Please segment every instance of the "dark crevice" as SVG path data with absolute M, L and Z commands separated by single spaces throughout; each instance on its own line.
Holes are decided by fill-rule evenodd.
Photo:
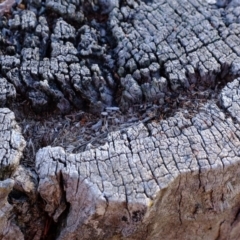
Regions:
M 181 209 L 182 195 L 181 193 L 180 196 L 180 197 L 178 205 L 179 209 L 178 210 L 179 217 L 180 225 L 182 225 L 182 222 Z
M 43 209 L 44 204 L 41 199 L 40 196 L 36 196 L 36 199 L 33 192 L 31 197 L 26 195 L 25 193 L 16 189 L 13 189 L 10 193 L 8 197 L 8 198 L 9 203 L 13 206 L 13 212 L 16 225 L 19 226 L 19 227 L 24 235 L 26 240 L 31 240 L 32 236 L 40 234 L 44 236 L 43 232 L 44 234 L 45 229 L 41 229 L 37 228 L 40 227 L 33 222 L 36 222 L 43 225 L 48 223 L 46 222 L 49 222 L 49 218 Z M 27 213 L 26 215 L 26 211 L 27 209 Z M 31 218 L 28 217 L 31 216 Z
M 216 236 L 215 240 L 220 240 L 221 238 L 221 228 L 222 224 L 226 221 L 224 219 L 221 223 L 220 221 L 218 232 L 217 238 Z
M 240 207 L 236 212 L 235 216 L 232 222 L 231 221 L 231 226 L 232 226 L 240 220 Z
M 59 235 L 62 228 L 66 225 L 67 217 L 70 211 L 70 203 L 67 202 L 66 198 L 66 194 L 65 190 L 63 176 L 61 171 L 60 173 L 59 184 L 61 188 L 62 193 L 62 197 L 61 202 L 60 204 L 64 204 L 66 206 L 65 209 L 58 218 L 56 223 L 52 218 L 52 225 L 50 225 L 49 232 L 50 233 L 46 234 L 46 239 L 43 240 L 46 240 L 57 239 L 57 238 Z

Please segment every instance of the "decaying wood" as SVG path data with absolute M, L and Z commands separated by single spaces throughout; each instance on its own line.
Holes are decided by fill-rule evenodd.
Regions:
M 9 178 L 16 169 L 18 167 L 22 154 L 22 152 L 25 146 L 25 141 L 22 136 L 21 131 L 16 122 L 15 119 L 14 113 L 9 110 L 10 109 L 5 108 L 1 108 L 0 111 L 0 161 L 1 159 L 0 168 L 0 176 L 1 180 L 3 180 Z
M 240 5 L 238 0 L 180 0 L 131 0 L 121 1 L 100 0 L 96 1 L 88 0 L 71 1 L 67 0 L 28 0 L 19 7 L 11 1 L 0 1 L 0 16 L 5 10 L 5 4 L 11 3 L 12 11 L 0 18 L 0 106 L 12 108 L 0 108 L 0 239 L 56 239 L 60 240 L 117 239 L 131 240 L 186 239 L 240 239 L 240 187 L 239 183 L 240 169 L 240 83 L 240 42 L 239 33 Z M 54 117 L 43 120 L 38 114 L 38 121 L 23 111 L 33 110 L 35 114 L 46 111 Z M 21 121 L 22 132 L 16 122 L 14 112 Z M 89 117 L 84 111 L 91 112 L 95 117 Z M 35 163 L 30 167 L 27 162 Z M 23 103 L 16 103 L 20 98 Z
M 22 155 L 22 152 L 25 146 L 25 141 L 22 136 L 19 128 L 15 120 L 14 114 L 9 109 L 5 108 L 0 108 L 0 207 L 1 211 L 0 218 L 0 238 L 5 240 L 10 239 L 24 239 L 24 237 L 18 226 L 14 222 L 12 214 L 12 206 L 8 202 L 8 198 L 9 194 L 12 190 L 14 185 L 14 181 L 11 177 L 13 173 L 19 165 L 20 159 Z
M 207 239 L 226 239 L 226 235 L 231 239 L 238 239 L 240 233 L 238 229 L 239 221 L 238 217 L 240 196 L 238 183 L 239 169 L 239 155 L 240 147 L 239 134 L 240 126 L 229 118 L 213 103 L 208 103 L 200 110 L 199 114 L 191 118 L 186 118 L 180 113 L 173 117 L 159 122 L 153 122 L 146 126 L 140 124 L 123 132 L 115 132 L 109 135 L 108 142 L 103 146 L 78 154 L 66 154 L 62 148 L 44 148 L 39 151 L 36 158 L 36 168 L 40 179 L 38 191 L 46 203 L 45 211 L 57 221 L 61 212 L 66 211 L 67 215 L 63 227 L 59 229 L 59 239 L 162 239 L 187 239 Z

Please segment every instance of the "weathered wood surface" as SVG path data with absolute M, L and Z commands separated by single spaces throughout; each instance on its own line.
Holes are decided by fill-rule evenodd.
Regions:
M 25 146 L 25 141 L 22 136 L 21 131 L 16 122 L 15 119 L 14 113 L 9 110 L 10 109 L 5 108 L 1 108 L 0 111 L 0 161 L 1 159 L 0 168 L 0 176 L 1 180 L 7 179 L 11 176 L 12 172 L 14 172 L 18 166 L 21 158 L 22 157 L 22 153 Z
M 22 11 L 15 8 L 8 20 L 2 17 L 0 38 L 1 44 L 0 49 L 2 53 L 0 57 L 1 75 L 13 84 L 19 94 L 29 100 L 36 111 L 56 109 L 63 113 L 69 112 L 73 107 L 99 113 L 107 106 L 116 104 L 125 110 L 133 104 L 139 104 L 146 101 L 161 104 L 167 103 L 166 97 L 177 94 L 179 90 L 197 87 L 215 87 L 222 81 L 239 76 L 240 61 L 239 38 L 239 1 L 164 0 L 142 1 L 111 1 L 107 0 L 91 1 L 76 1 L 30 0 L 25 3 L 27 9 Z
M 17 227 L 12 218 L 12 206 L 8 202 L 8 198 L 9 194 L 12 190 L 14 185 L 14 180 L 10 178 L 18 166 L 22 156 L 22 152 L 25 146 L 25 141 L 22 136 L 20 130 L 15 120 L 14 113 L 6 108 L 0 108 L 0 238 L 5 240 L 12 239 L 24 239 L 24 237 L 18 226 Z
M 163 120 L 139 121 L 132 126 L 109 133 L 105 144 L 94 148 L 89 145 L 86 151 L 72 155 L 62 148 L 48 146 L 37 151 L 34 170 L 19 164 L 25 144 L 13 112 L 6 108 L 0 108 L 0 211 L 0 238 L 5 239 L 135 239 L 240 239 L 240 190 L 239 183 L 240 169 L 239 165 L 240 155 L 240 86 L 239 82 L 240 62 L 239 32 L 240 6 L 239 1 L 162 0 L 116 1 L 74 1 L 30 0 L 24 3 L 26 10 L 13 7 L 10 16 L 0 18 L 0 106 L 7 106 L 18 95 L 27 100 L 35 111 L 56 109 L 65 114 L 76 108 L 100 114 L 107 106 L 116 106 L 125 111 L 134 104 L 153 103 L 157 106 L 163 106 L 160 110 L 179 104 L 180 96 L 186 103 L 197 99 L 188 99 L 188 92 L 201 98 L 195 111 L 179 109 L 174 115 Z M 206 91 L 215 92 L 215 96 L 205 95 Z M 0 2 L 0 14 L 4 5 Z
M 36 158 L 36 168 L 40 179 L 38 190 L 41 196 L 46 202 L 45 210 L 56 220 L 69 203 L 66 220 L 60 230 L 58 239 L 162 239 L 194 239 L 218 239 L 238 239 L 240 235 L 238 214 L 240 197 L 238 179 L 240 173 L 239 162 L 240 140 L 240 126 L 229 118 L 212 102 L 204 106 L 197 115 L 186 119 L 181 113 L 166 120 L 146 125 L 140 124 L 123 132 L 115 132 L 109 135 L 109 141 L 103 146 L 78 154 L 66 154 L 62 148 L 44 148 L 39 151 Z

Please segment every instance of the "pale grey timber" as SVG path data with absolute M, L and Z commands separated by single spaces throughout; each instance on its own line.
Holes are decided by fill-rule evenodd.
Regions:
M 12 190 L 15 182 L 11 179 L 12 175 L 15 171 L 19 165 L 23 150 L 25 146 L 25 141 L 22 136 L 20 129 L 15 121 L 15 117 L 13 112 L 6 108 L 0 108 L 0 208 L 1 212 L 0 217 L 0 238 L 5 240 L 10 239 L 17 239 L 22 240 L 25 238 L 17 225 L 16 225 L 14 220 L 12 220 L 12 212 L 13 206 L 9 204 L 8 200 L 9 194 Z
M 153 122 L 145 126 L 141 123 L 125 130 L 111 133 L 106 144 L 96 149 L 92 149 L 78 154 L 68 154 L 61 148 L 46 147 L 38 151 L 36 159 L 36 169 L 40 180 L 38 190 L 45 203 L 45 210 L 56 222 L 63 211 L 68 207 L 67 215 L 63 226 L 59 230 L 59 235 L 57 239 L 137 239 L 194 239 L 207 239 L 225 239 L 228 235 L 230 239 L 238 239 L 239 235 L 237 228 L 239 223 L 237 219 L 240 195 L 238 177 L 240 173 L 239 163 L 240 159 L 240 125 L 227 116 L 213 103 L 207 103 L 195 116 L 185 117 L 183 113 L 178 113 L 173 117 L 157 122 Z
M 10 18 L 1 18 L 0 47 L 0 75 L 13 84 L 19 94 L 31 102 L 33 108 L 38 112 L 45 110 L 59 109 L 63 113 L 67 113 L 73 108 L 88 110 L 94 113 L 99 113 L 106 107 L 116 106 L 124 110 L 128 109 L 132 104 L 151 103 L 156 102 L 161 105 L 167 102 L 165 98 L 172 94 L 177 94 L 190 88 L 195 85 L 207 88 L 213 88 L 223 81 L 231 80 L 239 76 L 240 63 L 239 36 L 239 1 L 214 1 L 186 0 L 177 1 L 173 0 L 131 1 L 102 1 L 38 0 L 26 1 L 26 9 L 13 8 Z
M 16 95 L 31 103 L 31 107 L 37 112 L 58 109 L 63 115 L 75 108 L 101 114 L 103 118 L 109 109 L 126 110 L 133 105 L 152 103 L 166 107 L 168 98 L 197 89 L 199 94 L 207 88 L 219 93 L 218 98 L 201 103 L 197 113 L 180 109 L 168 119 L 138 122 L 129 127 L 110 133 L 105 144 L 94 148 L 89 144 L 86 151 L 76 154 L 67 153 L 64 148 L 48 146 L 37 151 L 34 170 L 27 169 L 19 164 L 25 144 L 12 112 L 4 107 L 0 111 L 2 118 L 2 148 L 0 152 L 2 159 L 1 172 L 0 208 L 3 213 L 0 217 L 0 235 L 8 239 L 16 237 L 36 240 L 48 237 L 54 239 L 122 239 L 126 240 L 191 239 L 240 239 L 239 223 L 240 195 L 239 187 L 240 133 L 239 118 L 240 24 L 240 3 L 235 0 L 204 1 L 198 0 L 139 0 L 111 1 L 49 0 L 29 0 L 24 3 L 23 10 L 17 4 L 11 8 L 11 13 L 0 18 L 0 104 L 9 106 Z M 98 129 L 102 121 L 92 129 Z

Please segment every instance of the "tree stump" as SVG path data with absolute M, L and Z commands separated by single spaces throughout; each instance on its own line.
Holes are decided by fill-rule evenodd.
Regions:
M 93 0 L 31 0 L 22 2 L 0 1 L 0 107 L 0 239 L 56 239 L 60 240 L 81 239 L 124 239 L 128 240 L 189 239 L 239 239 L 240 188 L 238 178 L 240 174 L 239 162 L 240 158 L 240 77 L 240 4 L 238 0 L 129 0 L 123 1 Z M 64 141 L 68 142 L 65 147 L 60 146 Z M 78 139 L 88 139 L 84 143 Z

